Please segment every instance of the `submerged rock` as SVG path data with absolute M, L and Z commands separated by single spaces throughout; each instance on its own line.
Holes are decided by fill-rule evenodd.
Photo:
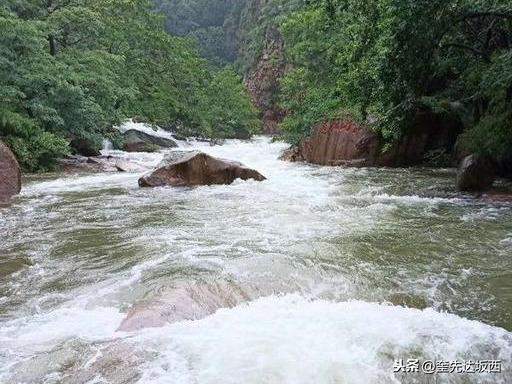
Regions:
M 215 158 L 199 151 L 191 152 L 178 152 L 168 155 L 156 170 L 150 174 L 146 175 L 139 179 L 139 184 L 141 187 L 176 186 L 193 186 L 200 185 L 231 184 L 234 180 L 239 179 L 245 180 L 252 179 L 259 181 L 267 179 L 257 171 L 237 162 Z
M 160 149 L 170 148 L 174 148 L 178 146 L 178 145 L 175 141 L 170 139 L 152 135 L 146 133 L 135 129 L 131 129 L 124 133 L 124 144 L 123 149 L 128 152 L 152 152 L 156 151 Z
M 248 294 L 239 288 L 231 284 L 219 281 L 214 283 L 184 283 L 173 289 L 163 293 L 159 299 L 150 302 L 137 304 L 130 310 L 125 318 L 119 326 L 118 330 L 127 332 L 134 331 L 146 328 L 157 328 L 168 324 L 185 320 L 199 320 L 213 313 L 221 308 L 230 308 L 249 300 Z
M 0 141 L 0 203 L 8 201 L 12 196 L 18 194 L 21 189 L 21 173 L 19 165 L 16 158 L 9 148 L 4 143 Z
M 495 179 L 495 168 L 490 160 L 474 155 L 470 155 L 465 157 L 460 164 L 457 174 L 457 187 L 460 191 L 477 192 L 485 191 L 491 188 Z
M 42 378 L 59 376 L 58 384 L 85 384 L 97 383 L 124 384 L 137 382 L 142 375 L 143 363 L 152 357 L 149 352 L 137 350 L 133 345 L 123 340 L 102 341 L 91 344 L 79 339 L 71 339 L 58 345 L 51 350 L 38 353 L 14 366 L 14 373 L 9 379 L 8 383 L 21 383 L 34 384 L 43 382 Z

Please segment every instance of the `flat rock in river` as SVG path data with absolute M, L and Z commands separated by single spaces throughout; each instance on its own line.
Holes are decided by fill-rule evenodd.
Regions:
M 245 180 L 252 179 L 259 181 L 267 179 L 256 170 L 246 167 L 240 163 L 228 160 L 219 159 L 198 151 L 191 152 L 180 152 L 168 155 L 157 169 L 150 174 L 146 175 L 139 179 L 139 184 L 141 187 L 176 186 L 189 186 L 223 184 L 231 184 L 234 180 L 239 179 Z
M 135 331 L 146 328 L 157 328 L 169 324 L 185 320 L 196 320 L 201 319 L 213 313 L 220 308 L 230 308 L 245 302 L 249 299 L 248 293 L 241 289 L 228 283 L 221 281 L 210 283 L 182 283 L 170 290 L 164 291 L 159 299 L 144 303 L 140 303 L 131 308 L 117 330 L 128 332 Z

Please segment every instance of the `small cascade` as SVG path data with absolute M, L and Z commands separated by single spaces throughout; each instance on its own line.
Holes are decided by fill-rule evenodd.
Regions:
M 104 152 L 112 151 L 113 149 L 113 145 L 111 141 L 107 139 L 103 139 L 102 150 L 101 149 L 102 154 Z

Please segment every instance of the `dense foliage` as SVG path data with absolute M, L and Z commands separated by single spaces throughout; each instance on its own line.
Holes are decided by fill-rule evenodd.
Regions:
M 288 59 L 293 68 L 282 81 L 281 103 L 290 113 L 283 125 L 290 141 L 296 141 L 308 133 L 315 122 L 347 114 L 366 122 L 371 121 L 387 140 L 397 139 L 408 130 L 414 114 L 419 108 L 426 107 L 456 115 L 465 123 L 464 143 L 469 150 L 500 157 L 512 153 L 512 4 L 506 0 L 312 0 L 300 10 L 287 15 L 279 26 L 286 41 Z
M 233 33 L 234 31 L 226 21 L 231 18 L 231 13 L 243 5 L 243 1 L 229 0 L 154 0 L 156 8 L 158 11 L 165 15 L 165 26 L 168 32 L 174 35 L 181 36 L 188 36 L 196 40 L 198 43 L 201 55 L 209 60 L 210 63 L 218 66 L 222 66 L 229 63 L 233 63 L 236 58 L 236 45 Z
M 205 60 L 198 55 L 193 41 L 165 33 L 163 18 L 154 12 L 154 4 L 148 0 L 6 0 L 0 7 L 0 138 L 9 144 L 25 169 L 30 171 L 50 169 L 55 165 L 55 159 L 72 151 L 85 153 L 99 150 L 102 139 L 116 133 L 111 127 L 126 118 L 137 115 L 147 120 L 164 126 L 185 127 L 191 133 L 216 137 L 246 135 L 257 127 L 254 112 L 238 77 L 228 69 L 218 73 L 211 72 Z

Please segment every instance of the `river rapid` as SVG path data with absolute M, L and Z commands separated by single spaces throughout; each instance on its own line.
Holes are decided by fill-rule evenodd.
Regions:
M 0 209 L 0 383 L 80 383 L 267 384 L 512 383 L 512 206 L 458 195 L 453 188 L 454 170 L 404 169 L 346 169 L 287 163 L 277 159 L 286 145 L 258 137 L 251 142 L 229 141 L 219 147 L 195 142 L 188 146 L 221 157 L 240 161 L 267 176 L 266 182 L 238 181 L 229 186 L 140 189 L 137 184 L 139 173 L 115 173 L 31 176 L 24 181 L 24 189 L 12 206 Z M 503 361 L 502 373 L 424 375 L 392 373 L 397 358 L 407 359 L 457 361 L 495 359 Z M 158 314 L 163 326 L 122 331 L 118 327 L 133 307 Z M 156 166 L 164 154 L 115 154 L 143 165 Z M 186 311 L 192 301 L 202 314 L 197 321 L 174 319 L 175 311 Z

